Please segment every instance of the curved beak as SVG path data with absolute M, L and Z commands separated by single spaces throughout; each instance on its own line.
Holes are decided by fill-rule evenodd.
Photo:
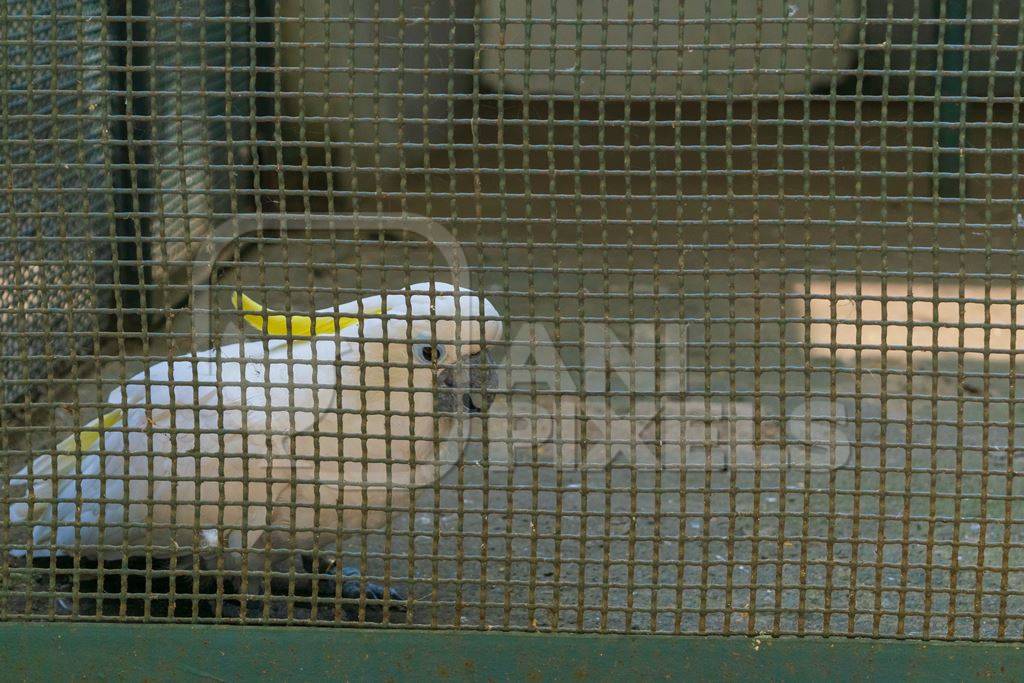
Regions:
M 489 407 L 491 400 L 491 392 L 496 386 L 498 379 L 493 358 L 486 351 L 464 358 L 457 364 L 442 369 L 438 374 L 439 389 L 442 393 L 439 409 L 448 412 L 459 412 L 464 411 L 470 414 L 480 414 Z

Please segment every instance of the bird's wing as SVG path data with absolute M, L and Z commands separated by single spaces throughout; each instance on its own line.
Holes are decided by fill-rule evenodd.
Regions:
M 167 503 L 176 494 L 169 475 L 188 476 L 195 473 L 195 453 L 263 453 L 273 446 L 275 439 L 286 439 L 292 431 L 308 430 L 316 420 L 315 411 L 333 406 L 334 368 L 332 342 L 301 342 L 292 344 L 274 341 L 231 345 L 152 366 L 109 394 L 104 414 L 58 444 L 54 452 L 38 456 L 13 478 L 12 487 L 25 486 L 25 496 L 11 503 L 9 514 L 12 525 L 32 525 L 36 554 L 46 554 L 52 538 L 57 546 L 88 542 L 88 524 L 96 525 L 101 516 L 109 528 L 121 523 L 125 517 L 124 502 L 126 471 L 130 489 L 128 499 Z M 130 505 L 129 519 L 137 506 L 144 514 L 149 505 Z M 117 534 L 104 536 L 103 543 L 116 542 Z

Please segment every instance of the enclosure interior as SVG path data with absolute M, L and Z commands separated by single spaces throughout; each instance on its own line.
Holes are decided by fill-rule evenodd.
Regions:
M 566 2 L 239 2 L 105 3 L 12 0 L 0 12 L 0 151 L 4 181 L 0 197 L 0 482 L 104 414 L 108 393 L 151 364 L 231 343 L 268 339 L 243 321 L 231 297 L 240 291 L 276 310 L 307 312 L 428 281 L 458 282 L 488 297 L 505 327 L 491 348 L 499 381 L 487 412 L 469 419 L 460 458 L 402 502 L 384 504 L 384 524 L 345 531 L 336 562 L 406 594 L 406 600 L 347 599 L 322 562 L 277 567 L 265 594 L 240 589 L 221 548 L 174 548 L 138 547 L 98 566 L 82 548 L 61 559 L 7 557 L 31 546 L 32 524 L 13 522 L 9 508 L 25 494 L 13 481 L 0 494 L 0 620 L 203 621 L 261 623 L 356 623 L 443 628 L 728 634 L 849 634 L 980 639 L 1019 639 L 1024 618 L 1024 567 L 1017 449 L 1020 231 L 1020 103 L 1024 36 L 1018 4 L 999 0 L 931 3 L 916 0 L 677 3 L 637 0 L 601 12 Z M 466 260 L 453 276 L 450 245 Z

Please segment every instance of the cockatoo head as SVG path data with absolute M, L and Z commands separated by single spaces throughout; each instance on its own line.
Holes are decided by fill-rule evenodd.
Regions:
M 399 370 L 399 377 L 411 372 L 411 385 L 417 388 L 424 387 L 429 372 L 429 382 L 434 388 L 434 413 L 479 413 L 485 408 L 497 378 L 492 357 L 488 351 L 500 341 L 503 327 L 496 308 L 481 295 L 465 288 L 455 289 L 450 283 L 426 282 L 413 285 L 403 292 L 380 297 L 368 297 L 361 302 L 365 310 L 380 310 L 378 321 L 370 320 L 363 328 L 363 359 L 368 364 L 379 364 Z M 376 343 L 378 337 L 387 343 Z
M 317 357 L 323 361 L 332 348 L 336 350 L 338 362 L 348 370 L 339 374 L 344 385 L 417 394 L 419 398 L 429 389 L 434 403 L 426 411 L 440 414 L 481 412 L 486 406 L 489 390 L 496 382 L 495 366 L 488 351 L 501 339 L 503 327 L 496 308 L 480 294 L 442 282 L 423 282 L 394 293 L 370 296 L 335 307 L 317 310 L 315 316 L 284 315 L 268 311 L 248 297 L 236 301 L 250 323 L 272 335 L 316 339 Z M 416 401 L 417 412 L 425 406 Z

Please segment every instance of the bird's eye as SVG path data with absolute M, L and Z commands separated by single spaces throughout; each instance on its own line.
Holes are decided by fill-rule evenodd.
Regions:
M 442 361 L 445 355 L 445 351 L 444 346 L 440 345 L 422 344 L 416 344 L 413 349 L 416 360 L 423 363 L 438 363 Z

